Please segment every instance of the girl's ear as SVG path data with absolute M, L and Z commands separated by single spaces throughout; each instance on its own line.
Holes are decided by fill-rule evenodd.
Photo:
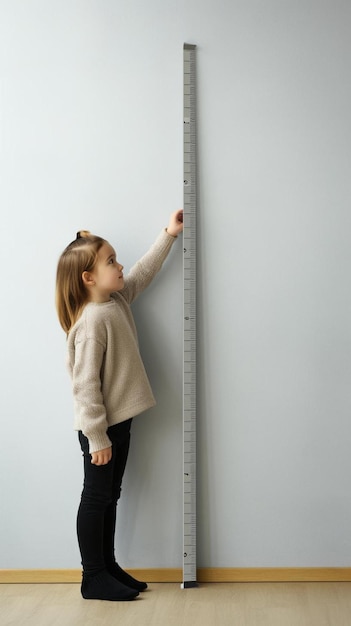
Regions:
M 90 272 L 86 271 L 84 271 L 82 275 L 82 279 L 85 286 L 87 287 L 91 287 L 95 285 L 95 281 L 92 274 Z

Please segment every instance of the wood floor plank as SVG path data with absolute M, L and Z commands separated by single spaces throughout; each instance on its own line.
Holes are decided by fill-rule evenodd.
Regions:
M 182 590 L 178 583 L 152 583 L 148 591 L 132 602 L 107 602 L 82 600 L 79 584 L 4 584 L 0 586 L 0 626 L 71 626 L 107 626 L 120 623 L 124 626 L 234 626 L 311 626 L 349 626 L 351 622 L 351 582 L 331 583 L 303 583 L 202 583 L 198 588 Z

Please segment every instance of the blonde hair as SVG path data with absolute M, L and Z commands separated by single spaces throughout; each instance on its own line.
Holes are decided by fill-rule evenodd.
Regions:
M 105 242 L 103 238 L 93 235 L 88 231 L 78 231 L 76 239 L 67 246 L 61 255 L 58 262 L 56 277 L 56 308 L 60 324 L 67 335 L 82 313 L 88 299 L 88 295 L 83 280 L 82 275 L 84 271 L 92 271 L 95 266 L 99 250 Z

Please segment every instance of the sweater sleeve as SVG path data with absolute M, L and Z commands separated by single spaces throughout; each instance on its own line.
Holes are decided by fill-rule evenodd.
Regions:
M 107 434 L 108 425 L 101 387 L 101 369 L 103 364 L 104 354 L 104 346 L 94 339 L 87 338 L 77 342 L 75 346 L 75 357 L 72 375 L 75 412 L 78 419 L 78 427 L 89 440 L 89 452 L 91 453 L 111 446 L 111 442 Z
M 173 244 L 176 238 L 168 234 L 167 230 L 163 229 L 152 246 L 148 251 L 131 269 L 125 279 L 125 286 L 121 292 L 129 303 L 133 302 L 138 295 L 148 286 L 159 271 L 168 255 Z

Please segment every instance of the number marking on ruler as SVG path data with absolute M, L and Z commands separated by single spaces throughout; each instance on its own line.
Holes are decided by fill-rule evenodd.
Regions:
M 182 589 L 197 586 L 196 577 L 196 208 L 196 54 L 196 45 L 184 44 L 183 56 L 184 70 L 184 215 L 183 241 L 184 245 L 183 276 L 184 296 L 183 359 L 183 466 L 184 472 L 183 495 L 183 578 Z

